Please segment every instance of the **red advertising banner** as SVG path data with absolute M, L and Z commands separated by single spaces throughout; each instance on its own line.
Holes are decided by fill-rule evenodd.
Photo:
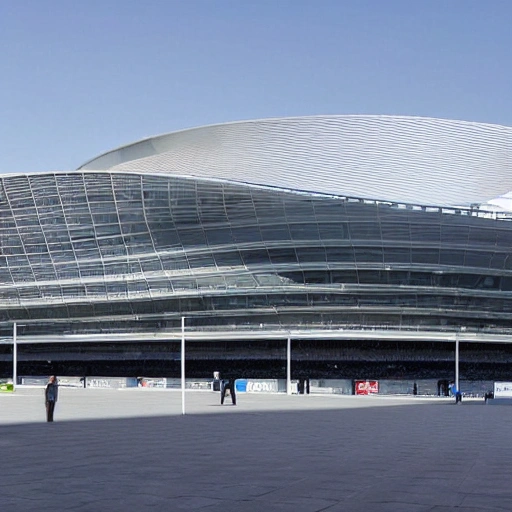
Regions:
M 370 380 L 359 380 L 355 382 L 355 395 L 363 395 L 378 394 L 379 390 L 379 386 L 378 381 Z

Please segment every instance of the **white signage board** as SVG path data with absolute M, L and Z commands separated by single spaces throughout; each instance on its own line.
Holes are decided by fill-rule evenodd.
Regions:
M 494 398 L 512 398 L 512 382 L 495 382 L 494 385 Z
M 279 391 L 278 384 L 278 379 L 262 379 L 256 380 L 248 379 L 247 381 L 246 392 L 251 393 L 276 393 Z

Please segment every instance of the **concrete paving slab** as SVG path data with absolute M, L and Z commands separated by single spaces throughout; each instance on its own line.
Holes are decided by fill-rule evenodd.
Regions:
M 181 392 L 137 389 L 124 391 L 62 388 L 53 423 L 46 424 L 42 389 L 19 389 L 13 394 L 0 394 L 0 450 L 2 465 L 0 484 L 0 511 L 41 512 L 49 510 L 100 511 L 159 510 L 200 510 L 206 512 L 292 511 L 296 512 L 343 511 L 444 512 L 512 510 L 512 445 L 509 440 L 512 407 L 486 407 L 481 399 L 455 406 L 451 400 L 405 397 L 302 396 L 239 394 L 238 406 L 220 405 L 219 393 L 186 392 L 186 416 L 181 415 Z

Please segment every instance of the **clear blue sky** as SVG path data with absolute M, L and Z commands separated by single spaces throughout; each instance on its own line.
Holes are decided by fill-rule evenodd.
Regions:
M 512 125 L 512 0 L 47 0 L 0 0 L 0 172 L 27 172 L 47 170 L 71 170 L 96 154 L 144 137 L 199 125 L 263 117 L 355 113 L 420 115 Z

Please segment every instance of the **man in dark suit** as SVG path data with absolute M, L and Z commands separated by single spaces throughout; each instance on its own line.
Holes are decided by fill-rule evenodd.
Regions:
M 232 405 L 236 405 L 235 379 L 224 379 L 222 380 L 221 381 L 221 406 L 224 402 L 225 396 L 227 391 L 228 389 L 232 400 Z

